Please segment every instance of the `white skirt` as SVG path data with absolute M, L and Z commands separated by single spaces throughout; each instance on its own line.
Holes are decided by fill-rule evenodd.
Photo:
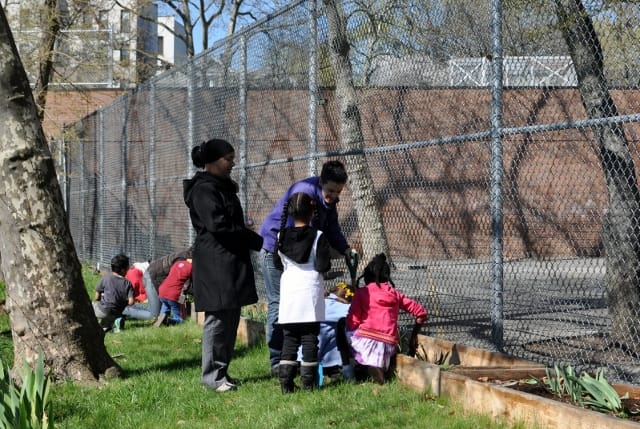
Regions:
M 374 367 L 381 368 L 386 371 L 389 367 L 391 358 L 397 353 L 397 346 L 368 338 L 359 336 L 354 334 L 355 331 L 347 331 L 347 337 L 353 352 L 355 359 L 359 364 Z

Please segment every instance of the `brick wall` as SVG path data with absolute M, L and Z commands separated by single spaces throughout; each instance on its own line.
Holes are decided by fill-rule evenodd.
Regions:
M 50 89 L 47 95 L 47 101 L 44 120 L 42 125 L 46 137 L 59 137 L 62 133 L 62 129 L 65 124 L 70 124 L 75 122 L 81 118 L 107 105 L 125 92 L 121 89 L 81 90 L 66 90 Z
M 491 208 L 490 143 L 487 139 L 367 155 L 367 161 L 374 183 L 392 253 L 412 258 L 487 258 L 491 251 Z M 601 230 L 602 217 L 608 207 L 606 184 L 593 134 L 589 128 L 507 136 L 503 140 L 504 152 L 504 249 L 506 258 L 597 256 L 602 255 Z M 359 93 L 365 147 L 380 147 L 486 131 L 490 129 L 490 92 L 486 89 L 370 89 Z M 304 90 L 251 90 L 247 93 L 248 141 L 248 163 L 306 155 L 308 149 L 307 138 L 308 93 Z M 504 123 L 506 127 L 586 120 L 578 89 L 522 89 L 504 91 Z M 157 93 L 157 179 L 183 177 L 188 160 L 188 143 L 186 139 L 186 92 L 182 89 L 166 89 Z M 260 223 L 276 200 L 291 182 L 306 176 L 307 164 L 306 160 L 251 169 L 248 173 L 248 215 Z M 220 130 L 236 142 L 238 123 L 237 99 L 225 99 L 216 88 L 203 88 L 196 93 L 195 140 L 199 141 L 213 137 L 212 130 Z M 145 183 L 145 169 L 135 167 L 146 161 L 145 142 L 149 139 L 147 102 L 143 90 L 127 98 L 130 113 L 127 134 L 132 143 L 128 148 L 130 183 Z M 183 239 L 188 224 L 181 199 L 180 183 L 169 182 L 158 191 L 158 230 Z M 339 150 L 339 111 L 332 90 L 321 92 L 324 101 L 318 110 L 318 151 Z M 358 247 L 360 238 L 350 191 L 347 187 L 340 204 L 341 221 L 350 243 Z M 612 91 L 620 114 L 634 113 L 640 104 L 640 91 Z M 625 124 L 625 131 L 637 166 L 640 129 L 637 124 Z M 151 215 L 137 212 L 134 217 L 143 223 Z M 118 113 L 108 122 L 114 124 L 121 120 Z M 226 96 L 237 93 L 226 88 Z M 93 134 L 85 127 L 87 137 Z

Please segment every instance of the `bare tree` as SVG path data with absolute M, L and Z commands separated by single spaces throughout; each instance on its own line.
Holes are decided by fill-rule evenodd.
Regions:
M 55 378 L 95 382 L 101 375 L 118 376 L 123 372 L 107 353 L 103 340 L 103 333 L 97 322 L 84 286 L 80 266 L 65 216 L 62 197 L 55 174 L 53 162 L 36 113 L 36 106 L 3 9 L 0 6 L 0 96 L 6 105 L 0 112 L 0 234 L 3 238 L 1 268 L 6 284 L 6 309 L 10 318 L 15 361 L 35 363 L 38 353 L 43 352 L 46 363 Z
M 40 55 L 41 61 L 39 65 L 39 70 L 34 90 L 36 101 L 38 121 L 43 121 L 49 83 L 52 75 L 53 65 L 54 49 L 58 35 L 60 31 L 60 25 L 58 13 L 58 4 L 57 0 L 45 0 L 43 15 L 44 21 L 42 24 L 43 31 L 42 40 L 40 46 Z
M 388 255 L 388 244 L 380 213 L 373 183 L 365 157 L 361 152 L 364 147 L 361 119 L 349 56 L 350 45 L 346 35 L 346 28 L 344 14 L 338 1 L 332 0 L 324 0 L 325 9 L 327 17 L 330 55 L 335 74 L 336 94 L 340 111 L 340 136 L 343 149 L 355 153 L 346 157 L 350 180 L 350 187 L 355 206 L 362 238 L 363 257 L 367 260 L 377 253 L 383 252 Z
M 635 168 L 623 127 L 620 123 L 609 123 L 593 127 L 594 136 L 599 149 L 609 195 L 609 208 L 603 220 L 603 239 L 606 255 L 606 268 L 609 314 L 612 322 L 610 334 L 617 345 L 632 350 L 640 341 L 638 322 L 640 314 L 640 196 Z M 591 18 L 580 0 L 555 0 L 556 11 L 577 75 L 583 104 L 589 118 L 598 119 L 618 116 L 618 110 L 609 90 L 604 72 L 602 47 Z
M 210 47 L 212 40 L 212 31 L 215 25 L 228 18 L 226 36 L 232 35 L 235 31 L 239 21 L 242 17 L 256 18 L 255 10 L 261 15 L 265 14 L 265 10 L 258 8 L 258 5 L 264 5 L 260 1 L 234 0 L 229 1 L 223 0 L 218 1 L 206 0 L 160 0 L 171 12 L 177 16 L 184 28 L 184 33 L 177 33 L 170 28 L 166 28 L 178 38 L 184 41 L 187 47 L 187 56 L 192 58 L 195 54 L 195 47 L 194 30 L 200 24 L 203 29 L 201 44 L 202 51 L 206 51 Z M 266 11 L 272 11 L 271 9 L 266 9 Z

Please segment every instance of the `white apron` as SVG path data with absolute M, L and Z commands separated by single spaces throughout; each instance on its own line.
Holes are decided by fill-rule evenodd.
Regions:
M 318 231 L 312 247 L 309 259 L 305 264 L 298 264 L 279 252 L 284 269 L 280 282 L 280 297 L 278 321 L 280 324 L 293 323 L 316 322 L 325 320 L 324 289 L 322 274 L 316 271 L 314 267 L 318 240 L 322 233 Z

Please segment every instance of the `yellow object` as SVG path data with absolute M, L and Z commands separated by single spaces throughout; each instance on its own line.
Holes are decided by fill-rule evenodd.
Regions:
M 350 287 L 344 282 L 343 283 L 342 281 L 337 283 L 337 287 L 345 290 L 345 296 L 346 298 L 350 298 L 354 296 L 354 294 Z

